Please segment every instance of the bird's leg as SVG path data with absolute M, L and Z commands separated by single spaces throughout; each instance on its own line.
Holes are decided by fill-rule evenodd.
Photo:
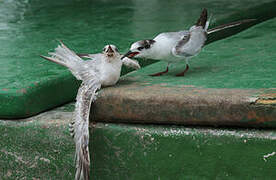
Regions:
M 160 76 L 167 73 L 168 71 L 168 66 L 170 65 L 168 65 L 165 71 L 156 73 L 154 74 L 148 75 L 151 76 Z
M 184 76 L 184 74 L 188 71 L 189 67 L 188 63 L 187 65 L 186 63 L 186 67 L 184 71 L 178 74 L 175 75 L 178 76 Z

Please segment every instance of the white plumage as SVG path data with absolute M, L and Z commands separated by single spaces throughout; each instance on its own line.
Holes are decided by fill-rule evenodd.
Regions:
M 164 32 L 159 34 L 151 40 L 142 40 L 135 42 L 131 45 L 130 50 L 122 58 L 128 57 L 147 58 L 149 59 L 160 60 L 168 62 L 167 68 L 165 71 L 153 74 L 150 76 L 159 76 L 164 74 L 168 72 L 169 64 L 181 61 L 186 60 L 186 69 L 182 72 L 176 75 L 178 76 L 182 76 L 188 71 L 189 67 L 188 63 L 188 59 L 198 54 L 204 46 L 207 39 L 207 35 L 224 29 L 234 27 L 242 24 L 248 22 L 252 21 L 252 19 L 234 22 L 228 24 L 222 25 L 212 29 L 208 30 L 209 22 L 210 22 L 207 18 L 207 10 L 203 9 L 199 18 L 195 24 L 189 30 L 185 30 L 176 32 Z
M 103 86 L 111 86 L 117 83 L 119 79 L 121 71 L 122 64 L 136 69 L 140 68 L 139 63 L 128 58 L 123 61 L 121 60 L 121 56 L 117 49 L 114 45 L 108 45 L 103 48 L 103 53 L 95 54 L 89 54 L 85 56 L 91 59 L 86 61 L 85 61 L 80 58 L 80 56 L 75 53 L 68 48 L 62 43 L 55 49 L 55 52 L 50 52 L 51 57 L 40 56 L 48 60 L 56 63 L 68 68 L 76 78 L 82 81 L 82 83 L 78 91 L 75 108 L 74 116 L 74 120 L 71 124 L 73 131 L 74 139 L 76 147 L 75 159 L 76 163 L 76 170 L 75 179 L 77 180 L 82 179 L 89 180 L 90 162 L 89 151 L 88 147 L 89 143 L 89 116 L 91 104 L 96 98 L 97 93 L 95 92 Z

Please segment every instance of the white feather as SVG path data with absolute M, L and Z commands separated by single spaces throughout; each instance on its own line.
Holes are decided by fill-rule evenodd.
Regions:
M 138 62 L 127 57 L 125 57 L 122 61 L 123 65 L 128 66 L 126 67 L 130 67 L 136 69 L 140 69 L 141 68 Z
M 115 49 L 116 48 L 114 45 L 110 45 L 113 50 L 113 56 L 108 56 L 108 54 L 96 54 L 87 56 L 93 60 L 84 61 L 75 53 L 68 48 L 62 43 L 55 49 L 55 52 L 49 53 L 52 57 L 40 56 L 48 60 L 64 66 L 68 68 L 76 78 L 82 81 L 82 83 L 78 91 L 75 108 L 74 117 L 74 121 L 71 126 L 71 132 L 74 136 L 74 139 L 76 147 L 75 159 L 76 161 L 76 169 L 75 180 L 83 179 L 87 180 L 89 179 L 90 163 L 89 150 L 88 146 L 89 142 L 89 116 L 91 104 L 96 98 L 97 93 L 95 92 L 103 86 L 107 86 L 114 85 L 119 79 L 122 65 L 121 56 Z M 140 68 L 139 63 L 131 60 L 128 60 L 124 63 L 135 68 Z M 72 131 L 72 126 L 74 128 Z

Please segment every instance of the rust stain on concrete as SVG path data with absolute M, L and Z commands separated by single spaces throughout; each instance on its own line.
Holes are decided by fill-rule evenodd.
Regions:
M 261 99 L 257 100 L 256 104 L 270 105 L 276 104 L 276 98 L 275 100 L 265 99 Z

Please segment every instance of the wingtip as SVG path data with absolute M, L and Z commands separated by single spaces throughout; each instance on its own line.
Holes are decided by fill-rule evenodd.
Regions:
M 259 19 L 252 18 L 254 19 L 246 19 L 242 21 L 245 23 L 246 23 L 258 20 Z
M 241 20 L 225 24 L 217 26 L 218 27 L 213 28 L 208 30 L 207 33 L 210 34 L 215 32 L 220 31 L 224 29 L 226 29 L 238 26 L 248 23 L 250 23 L 259 19 L 243 19 L 245 20 Z

